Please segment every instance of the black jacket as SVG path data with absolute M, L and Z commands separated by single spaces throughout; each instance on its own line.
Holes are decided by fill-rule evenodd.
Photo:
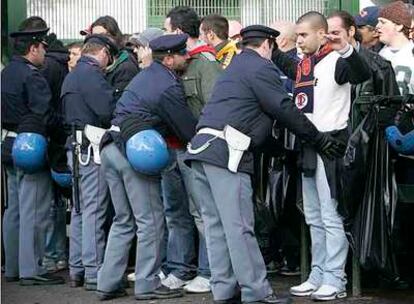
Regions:
M 106 73 L 106 78 L 109 83 L 114 89 L 114 95 L 117 101 L 120 98 L 125 88 L 136 75 L 139 71 L 139 68 L 137 60 L 134 55 L 126 50 L 121 51 L 113 64 L 107 68 Z

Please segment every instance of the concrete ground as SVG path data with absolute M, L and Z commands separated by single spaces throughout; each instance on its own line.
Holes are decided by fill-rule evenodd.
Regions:
M 101 303 L 97 298 L 94 292 L 88 292 L 81 288 L 71 288 L 67 285 L 22 287 L 17 283 L 6 283 L 2 276 L 1 287 L 1 303 L 6 304 L 68 304 Z M 332 303 L 346 303 L 359 304 L 372 303 L 377 304 L 414 303 L 414 290 L 404 291 L 365 290 L 362 297 L 355 298 L 350 296 L 346 299 L 329 302 Z M 104 302 L 110 304 L 132 303 L 155 304 L 176 304 L 195 303 L 199 304 L 212 303 L 212 299 L 211 294 L 194 295 L 188 294 L 181 298 L 168 300 L 136 301 L 133 296 L 133 288 L 127 289 L 128 296 L 126 297 Z M 299 282 L 299 277 L 290 278 L 275 276 L 271 278 L 272 285 L 279 295 L 286 295 L 290 286 Z M 310 299 L 293 298 L 293 303 L 313 303 Z M 67 272 L 62 274 L 67 278 Z

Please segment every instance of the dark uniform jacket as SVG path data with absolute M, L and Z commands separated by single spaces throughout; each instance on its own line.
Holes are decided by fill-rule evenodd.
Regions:
M 134 134 L 142 130 L 153 128 L 160 132 L 166 138 L 173 136 L 177 137 L 181 143 L 186 143 L 191 139 L 195 132 L 196 120 L 190 110 L 186 102 L 183 86 L 179 78 L 176 74 L 160 63 L 155 61 L 147 68 L 141 71 L 131 82 L 128 86 L 117 104 L 113 124 L 121 127 L 121 134 L 113 132 L 111 134 L 121 151 L 124 152 L 124 143 Z
M 106 128 L 110 127 L 110 123 L 115 106 L 116 101 L 113 95 L 113 89 L 107 82 L 103 71 L 96 60 L 87 56 L 82 56 L 79 60 L 76 66 L 72 72 L 68 74 L 64 81 L 62 88 L 62 99 L 63 103 L 65 124 L 70 127 L 73 123 L 78 129 L 83 129 L 86 123 L 97 127 Z
M 124 90 L 129 83 L 136 75 L 139 71 L 138 63 L 134 55 L 126 50 L 122 50 L 119 54 L 114 63 L 106 69 L 106 79 L 114 89 L 114 95 L 117 100 L 120 98 Z
M 251 150 L 262 145 L 271 134 L 273 122 L 275 118 L 283 125 L 289 128 L 298 135 L 312 143 L 318 135 L 318 131 L 308 119 L 298 111 L 283 88 L 275 65 L 269 60 L 262 58 L 255 50 L 246 49 L 239 55 L 235 56 L 232 62 L 216 82 L 211 98 L 204 108 L 197 126 L 198 130 L 205 127 L 221 130 L 228 124 L 251 138 L 251 144 L 250 151 L 245 152 L 239 167 L 238 172 L 253 173 L 253 157 Z M 221 139 L 215 139 L 207 149 L 197 155 L 186 153 L 186 159 L 203 161 L 220 167 L 227 168 L 228 158 L 228 150 L 226 142 Z M 195 136 L 191 142 L 193 150 L 198 148 L 213 136 L 200 134 Z
M 51 110 L 51 93 L 48 83 L 37 67 L 21 56 L 13 56 L 9 64 L 1 71 L 1 120 L 2 128 L 16 132 L 30 131 L 46 135 L 46 126 L 50 116 Z M 13 142 L 12 138 L 8 138 L 2 145 L 2 154 L 4 159 L 10 157 L 11 147 Z

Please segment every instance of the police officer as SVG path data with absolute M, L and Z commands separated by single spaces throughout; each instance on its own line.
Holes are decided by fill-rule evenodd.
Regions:
M 276 44 L 275 39 L 280 33 L 266 26 L 254 25 L 244 28 L 241 32 L 244 50 L 237 56 L 217 81 L 211 97 L 203 110 L 197 128 L 197 133 L 188 147 L 186 163 L 190 163 L 193 171 L 196 196 L 200 203 L 206 230 L 206 237 L 211 273 L 211 285 L 215 303 L 240 303 L 239 285 L 241 289 L 241 300 L 245 303 L 279 303 L 285 301 L 275 296 L 269 283 L 266 278 L 266 268 L 255 237 L 251 183 L 250 176 L 253 172 L 253 161 L 252 150 L 262 145 L 270 134 L 274 119 L 317 147 L 320 152 L 331 156 L 343 153 L 345 147 L 326 134 L 320 133 L 307 118 L 297 110 L 283 89 L 275 65 L 270 61 L 272 52 Z
M 136 231 L 137 237 L 137 252 L 135 274 L 135 299 L 141 300 L 168 298 L 183 296 L 180 291 L 172 290 L 160 282 L 161 261 L 160 250 L 164 237 L 164 214 L 160 191 L 160 175 L 149 176 L 136 172 L 127 161 L 124 144 L 139 131 L 147 129 L 156 129 L 169 142 L 188 142 L 194 134 L 196 121 L 186 103 L 183 87 L 176 72 L 184 69 L 187 57 L 186 48 L 187 35 L 162 35 L 149 43 L 152 50 L 154 62 L 136 76 L 128 86 L 117 104 L 113 124 L 120 127 L 120 133 L 111 132 L 111 142 L 102 149 L 102 163 L 111 192 L 116 215 L 110 231 L 104 262 L 98 276 L 98 294 L 101 299 L 109 299 L 126 294 L 120 287 L 122 277 L 127 266 L 126 256 Z
M 69 166 L 74 168 L 80 163 L 79 169 L 80 177 L 80 212 L 71 211 L 71 225 L 69 259 L 71 287 L 79 287 L 84 285 L 87 290 L 96 290 L 97 271 L 103 260 L 105 241 L 104 225 L 109 201 L 108 187 L 104 179 L 99 162 L 99 150 L 90 148 L 93 144 L 92 139 L 87 132 L 86 125 L 92 126 L 92 130 L 98 130 L 100 134 L 105 133 L 104 129 L 110 126 L 113 111 L 115 107 L 115 100 L 112 87 L 108 84 L 104 76 L 104 69 L 112 60 L 113 56 L 116 52 L 116 47 L 109 38 L 103 35 L 91 35 L 85 39 L 85 43 L 82 50 L 82 55 L 73 71 L 65 78 L 62 89 L 62 96 L 65 121 L 66 125 L 76 129 L 76 133 L 68 138 L 67 146 L 70 147 L 75 135 L 80 154 L 78 158 L 73 156 L 73 151 L 68 151 L 68 160 Z M 76 192 L 74 187 L 74 200 L 78 200 Z
M 11 147 L 17 134 L 25 132 L 34 133 L 47 137 L 46 127 L 51 113 L 51 92 L 46 80 L 39 71 L 39 67 L 44 63 L 46 48 L 45 36 L 49 28 L 32 30 L 23 30 L 12 33 L 14 53 L 10 63 L 2 72 L 2 142 L 2 160 L 7 170 L 8 198 L 8 208 L 5 212 L 3 226 L 6 263 L 6 281 L 15 281 L 20 278 L 21 285 L 36 285 L 59 284 L 64 282 L 62 278 L 53 276 L 47 274 L 41 263 L 44 254 L 45 238 L 45 229 L 52 199 L 52 193 L 50 173 L 45 167 L 41 170 L 33 173 L 24 172 L 20 169 L 13 167 L 10 156 Z

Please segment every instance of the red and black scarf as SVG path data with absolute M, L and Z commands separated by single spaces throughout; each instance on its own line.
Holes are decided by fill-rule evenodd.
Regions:
M 314 76 L 314 69 L 316 65 L 320 61 L 333 51 L 330 45 L 326 44 L 316 53 L 308 57 L 303 58 L 299 63 L 297 67 L 296 78 L 294 92 L 294 100 L 296 107 L 304 113 L 313 113 L 314 107 L 314 87 L 317 81 Z

